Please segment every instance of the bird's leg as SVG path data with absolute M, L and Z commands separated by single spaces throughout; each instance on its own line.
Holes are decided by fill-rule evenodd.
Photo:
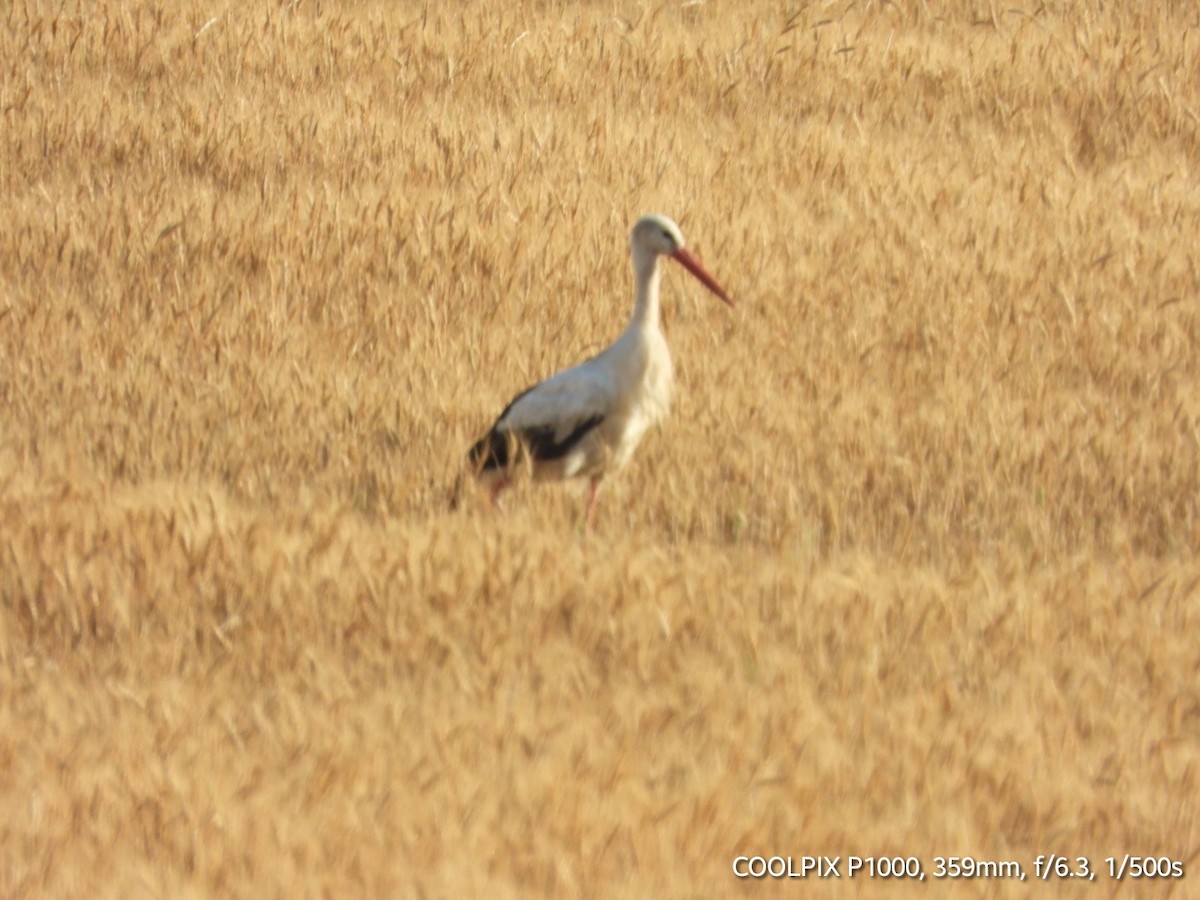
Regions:
M 494 509 L 501 513 L 506 512 L 501 501 L 501 495 L 503 491 L 510 483 L 510 479 L 506 477 L 502 477 L 492 484 L 490 494 L 490 500 Z
M 600 485 L 600 479 L 594 479 L 590 482 L 589 495 L 589 500 L 586 511 L 585 518 L 585 533 L 590 533 L 593 525 L 598 496 Z

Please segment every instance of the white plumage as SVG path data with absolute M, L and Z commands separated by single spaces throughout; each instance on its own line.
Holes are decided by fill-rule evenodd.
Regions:
M 652 215 L 639 219 L 631 232 L 630 245 L 636 280 L 636 301 L 628 327 L 613 344 L 596 356 L 531 387 L 510 402 L 488 433 L 471 448 L 467 458 L 477 479 L 491 488 L 494 503 L 520 467 L 528 463 L 536 480 L 587 477 L 592 482 L 585 523 L 590 527 L 600 483 L 606 474 L 625 465 L 648 428 L 660 421 L 669 411 L 673 385 L 673 372 L 669 351 L 660 325 L 658 257 L 668 255 L 680 262 L 710 290 L 732 307 L 733 301 L 692 254 L 685 250 L 683 237 L 676 223 L 664 216 Z

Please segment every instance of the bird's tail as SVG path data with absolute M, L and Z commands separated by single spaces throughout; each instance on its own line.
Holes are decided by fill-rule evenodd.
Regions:
M 449 499 L 449 509 L 454 512 L 460 507 L 466 482 L 478 480 L 499 475 L 503 483 L 507 483 L 507 479 L 503 477 L 523 456 L 523 446 L 517 436 L 511 432 L 494 427 L 470 448 L 463 465 L 459 467 Z

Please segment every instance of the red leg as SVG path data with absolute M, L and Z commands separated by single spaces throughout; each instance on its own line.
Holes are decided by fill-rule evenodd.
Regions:
M 591 481 L 589 493 L 589 500 L 586 512 L 585 521 L 585 532 L 590 533 L 594 520 L 600 483 L 599 478 Z
M 501 499 L 501 494 L 505 488 L 509 485 L 510 479 L 506 477 L 502 477 L 493 483 L 491 489 L 490 498 L 492 506 L 499 512 L 505 512 Z

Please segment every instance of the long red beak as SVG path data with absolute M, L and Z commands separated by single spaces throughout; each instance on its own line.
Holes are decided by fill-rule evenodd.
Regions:
M 735 306 L 734 302 L 717 282 L 713 276 L 703 267 L 697 258 L 684 248 L 680 248 L 670 255 L 686 268 L 713 293 L 731 307 Z

